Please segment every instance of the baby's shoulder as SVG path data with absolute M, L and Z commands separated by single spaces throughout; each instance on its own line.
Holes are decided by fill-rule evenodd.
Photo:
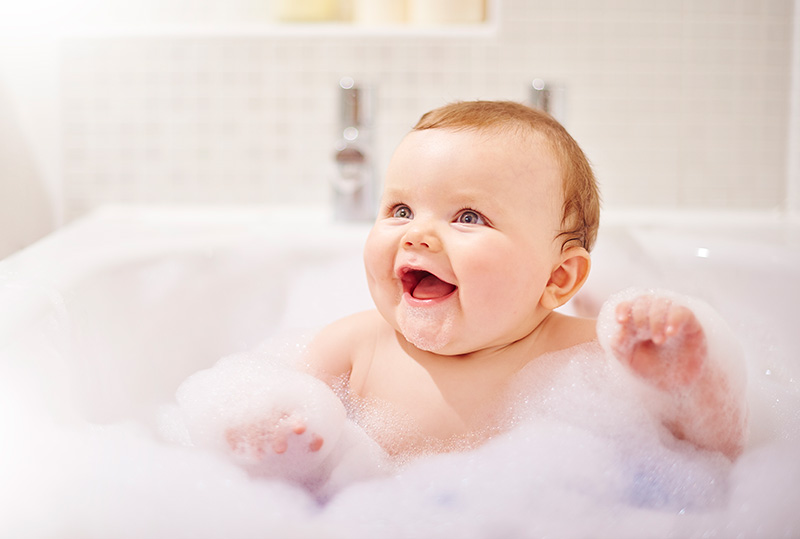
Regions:
M 576 317 L 554 312 L 550 316 L 548 322 L 548 341 L 552 350 L 558 350 L 568 348 L 593 341 L 597 339 L 596 320 L 587 318 Z
M 319 333 L 323 337 L 334 340 L 341 340 L 348 341 L 353 345 L 352 338 L 361 338 L 374 332 L 381 324 L 384 320 L 375 309 L 349 315 L 329 324 Z
M 332 376 L 337 376 L 350 372 L 356 358 L 360 355 L 362 350 L 373 349 L 375 336 L 383 319 L 376 310 L 353 314 L 338 320 L 325 327 L 314 337 L 309 347 L 309 354 L 312 370 Z

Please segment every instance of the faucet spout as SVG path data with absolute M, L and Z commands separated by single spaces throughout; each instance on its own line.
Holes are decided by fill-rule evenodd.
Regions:
M 566 117 L 566 94 L 564 85 L 556 83 L 548 82 L 540 78 L 534 78 L 529 89 L 530 93 L 530 103 L 533 107 L 544 111 L 552 116 L 561 123 L 565 123 Z
M 346 77 L 340 80 L 340 135 L 334 156 L 335 170 L 332 178 L 334 215 L 337 220 L 348 221 L 366 221 L 374 219 L 376 211 L 376 180 L 372 163 L 371 116 L 371 96 L 368 89 L 357 86 L 352 78 Z

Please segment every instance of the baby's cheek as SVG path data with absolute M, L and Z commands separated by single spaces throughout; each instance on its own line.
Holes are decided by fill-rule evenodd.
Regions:
M 508 271 L 506 274 L 485 275 L 476 277 L 482 284 L 477 291 L 465 291 L 463 295 L 462 308 L 475 323 L 475 332 L 502 332 L 529 333 L 538 319 L 537 314 L 543 285 L 527 279 L 521 279 Z
M 380 273 L 380 258 L 377 256 L 376 249 L 370 245 L 369 240 L 365 246 L 363 255 L 364 263 L 368 281 L 371 283 L 377 280 Z
M 381 301 L 390 301 L 399 299 L 397 291 L 394 285 L 393 275 L 394 253 L 378 249 L 378 246 L 371 246 L 368 241 L 364 251 L 364 263 L 368 287 L 371 295 L 374 301 L 380 307 Z

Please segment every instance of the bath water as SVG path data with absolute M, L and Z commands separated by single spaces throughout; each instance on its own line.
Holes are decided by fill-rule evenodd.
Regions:
M 778 419 L 771 438 L 752 446 L 735 463 L 670 438 L 630 397 L 629 380 L 613 363 L 598 360 L 599 346 L 591 344 L 547 356 L 542 363 L 558 364 L 557 374 L 543 378 L 535 368 L 520 373 L 516 396 L 509 401 L 513 423 L 509 431 L 473 450 L 418 458 L 392 470 L 380 469 L 366 477 L 346 477 L 324 501 L 295 482 L 271 479 L 254 474 L 210 446 L 188 447 L 186 433 L 166 418 L 166 436 L 137 424 L 57 426 L 35 399 L 34 381 L 19 378 L 8 366 L 3 367 L 0 395 L 5 426 L 0 473 L 4 480 L 0 537 L 171 538 L 413 537 L 472 538 L 503 537 L 799 537 L 800 477 L 799 400 L 794 388 L 769 388 L 795 415 Z M 260 376 L 252 367 L 257 360 L 276 356 L 274 341 L 258 351 L 221 361 L 216 381 L 205 380 L 203 391 L 212 392 L 226 384 L 240 385 Z M 327 387 L 305 387 L 291 399 L 325 401 Z M 184 393 L 183 407 L 203 406 L 201 401 Z M 302 349 L 291 343 L 279 355 Z M 211 431 L 219 418 L 209 417 L 206 425 Z M 245 402 L 229 403 L 234 410 Z

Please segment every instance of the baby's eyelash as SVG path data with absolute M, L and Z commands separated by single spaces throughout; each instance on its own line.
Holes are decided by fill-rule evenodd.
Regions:
M 408 219 L 413 218 L 413 211 L 407 203 L 401 202 L 397 202 L 395 203 L 386 205 L 385 216 L 392 218 L 399 217 Z M 398 215 L 399 210 L 406 214 L 404 215 Z
M 395 208 L 399 206 L 399 205 L 403 205 L 403 203 L 399 201 L 388 203 L 383 204 L 382 209 L 383 214 L 387 215 L 391 215 L 394 212 Z
M 455 218 L 456 222 L 462 222 L 461 220 L 464 215 L 471 214 L 477 217 L 477 222 L 467 222 L 463 224 L 487 225 L 491 226 L 491 223 L 487 217 L 481 212 L 470 207 L 464 207 L 458 211 Z

